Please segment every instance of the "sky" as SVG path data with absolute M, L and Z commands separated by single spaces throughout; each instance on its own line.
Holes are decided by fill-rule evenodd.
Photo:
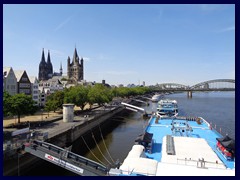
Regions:
M 108 83 L 112 85 L 142 84 L 144 80 L 146 85 L 154 85 L 164 83 L 177 83 L 190 86 L 202 82 L 215 79 L 235 79 L 235 4 L 181 4 L 177 5 L 169 4 L 120 4 L 116 5 L 112 4 L 68 4 L 59 5 L 55 4 L 33 4 L 3 4 L 3 67 L 11 67 L 15 70 L 25 70 L 29 76 L 37 76 L 43 48 L 45 53 L 45 60 L 49 49 L 54 72 L 59 72 L 61 62 L 63 67 L 63 73 L 67 74 L 67 59 L 69 55 L 72 60 L 75 46 L 79 56 L 84 58 L 84 80 L 100 82 L 104 79 Z

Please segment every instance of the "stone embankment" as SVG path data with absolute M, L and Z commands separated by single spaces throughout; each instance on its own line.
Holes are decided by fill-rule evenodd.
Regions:
M 115 102 L 110 105 L 99 107 L 94 108 L 90 110 L 86 110 L 74 116 L 73 122 L 63 122 L 62 114 L 56 114 L 47 118 L 43 119 L 43 117 L 40 113 L 37 118 L 32 119 L 25 119 L 26 122 L 30 123 L 30 127 L 31 135 L 21 141 L 19 141 L 17 146 L 15 143 L 15 149 L 23 142 L 33 138 L 45 140 L 51 143 L 61 147 L 65 147 L 73 143 L 77 139 L 94 128 L 103 123 L 109 119 L 116 114 L 122 111 L 124 107 L 120 105 L 120 102 Z M 33 157 L 28 154 L 23 154 L 19 155 L 14 148 L 14 144 L 5 145 L 4 156 L 4 175 L 13 175 L 18 173 L 19 168 L 22 170 L 27 168 L 37 161 L 37 158 Z M 4 128 L 5 134 L 15 130 L 16 129 L 10 129 Z M 132 103 L 130 99 L 126 99 L 125 102 Z M 3 124 L 6 128 L 7 123 Z M 38 121 L 40 117 L 42 121 Z M 4 137 L 9 137 L 8 135 Z M 16 161 L 18 163 L 16 166 Z

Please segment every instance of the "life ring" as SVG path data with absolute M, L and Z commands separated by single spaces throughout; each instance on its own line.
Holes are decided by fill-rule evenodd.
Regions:
M 198 117 L 196 120 L 197 124 L 201 125 L 199 124 L 203 123 L 201 122 L 201 118 Z

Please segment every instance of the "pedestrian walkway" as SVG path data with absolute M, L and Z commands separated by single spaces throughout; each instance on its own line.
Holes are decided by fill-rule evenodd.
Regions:
M 58 111 L 54 112 L 42 112 L 44 113 L 38 112 L 33 115 L 23 116 L 21 116 L 20 121 L 21 122 L 27 122 L 44 121 L 48 121 L 61 117 L 62 115 L 61 111 Z M 5 119 L 3 119 L 3 127 L 7 127 L 8 125 L 13 124 L 18 122 L 17 116 L 14 117 Z

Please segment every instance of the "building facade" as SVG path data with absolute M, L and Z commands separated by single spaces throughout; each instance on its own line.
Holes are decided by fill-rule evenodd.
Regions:
M 42 81 L 38 84 L 39 86 L 38 85 L 39 99 L 39 106 L 44 107 L 46 103 L 47 97 L 48 96 L 56 92 L 57 91 L 63 91 L 64 88 L 62 83 L 61 82 L 58 78 L 59 77 L 55 76 L 50 79 L 46 81 Z
M 3 90 L 8 92 L 11 95 L 15 95 L 17 92 L 17 79 L 13 70 L 12 67 L 4 67 L 3 70 Z
M 83 65 L 83 58 L 80 59 L 77 53 L 77 52 L 76 48 L 75 48 L 72 60 L 72 62 L 70 62 L 71 60 L 69 56 L 68 58 L 67 67 L 67 71 L 68 81 L 71 83 L 76 83 L 82 80 L 83 80 L 84 76 L 83 75 L 84 66 Z
M 29 77 L 31 84 L 31 86 L 32 90 L 31 88 L 32 92 L 32 99 L 37 103 L 35 104 L 39 105 L 39 87 L 37 77 L 33 76 L 31 76 Z
M 23 93 L 27 95 L 31 95 L 32 93 L 32 89 L 30 80 L 25 70 L 14 70 L 15 75 L 17 79 L 17 93 Z
M 49 90 L 50 95 L 51 94 L 56 92 L 57 91 L 62 90 L 64 89 L 63 85 L 59 79 L 57 78 L 59 77 L 54 77 L 46 81 L 42 81 L 39 83 L 39 87 L 41 87 L 45 89 L 46 90 L 44 91 Z

